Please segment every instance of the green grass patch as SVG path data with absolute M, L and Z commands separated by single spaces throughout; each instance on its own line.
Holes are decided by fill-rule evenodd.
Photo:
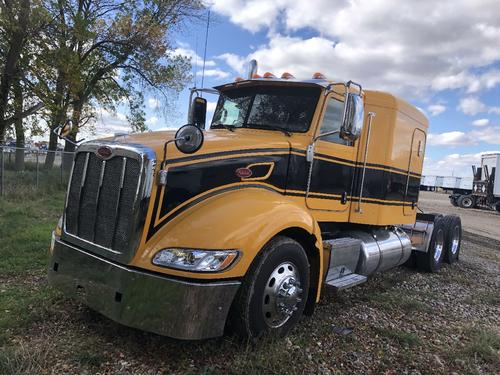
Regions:
M 396 329 L 377 327 L 375 330 L 380 336 L 385 337 L 393 341 L 395 341 L 401 345 L 406 346 L 413 347 L 421 345 L 421 340 L 415 333 L 407 332 Z
M 10 285 L 11 286 L 2 285 L 0 291 L 0 345 L 13 334 L 29 326 L 34 322 L 42 320 L 54 309 L 54 305 L 60 297 L 60 293 L 49 287 L 44 278 L 40 285 L 32 284 Z
M 472 360 L 480 359 L 486 363 L 490 364 L 498 368 L 500 367 L 500 336 L 499 332 L 492 329 L 481 328 L 479 329 L 471 329 L 468 331 L 470 339 L 465 348 L 458 353 L 460 355 L 468 358 Z
M 43 348 L 26 347 L 21 345 L 16 347 L 3 347 L 0 353 L 0 374 L 37 374 L 45 372 L 47 371 L 46 364 L 49 357 L 49 351 Z
M 431 308 L 426 304 L 416 299 L 414 295 L 406 295 L 398 291 L 390 290 L 390 291 L 378 293 L 373 293 L 365 296 L 365 300 L 373 304 L 377 307 L 386 311 L 392 311 L 396 308 L 408 313 L 415 312 L 423 312 L 427 313 L 431 311 Z
M 51 232 L 56 226 L 58 218 L 62 213 L 64 197 L 64 193 L 60 191 L 53 194 L 36 197 L 27 196 L 24 200 L 12 200 L 0 199 L 0 244 L 0 276 L 21 275 L 27 272 L 45 269 L 47 258 L 48 248 L 50 244 Z

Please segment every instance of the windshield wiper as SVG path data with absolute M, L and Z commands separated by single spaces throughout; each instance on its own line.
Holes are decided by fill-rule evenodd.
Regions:
M 288 137 L 291 137 L 291 132 L 281 127 L 274 125 L 263 125 L 251 124 L 251 126 L 246 126 L 248 127 L 252 127 L 265 130 L 267 129 L 280 131 Z

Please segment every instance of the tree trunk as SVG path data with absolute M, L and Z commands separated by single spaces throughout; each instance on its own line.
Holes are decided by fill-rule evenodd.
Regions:
M 54 161 L 58 143 L 58 136 L 52 132 L 58 126 L 65 122 L 66 116 L 66 107 L 63 102 L 64 92 L 64 81 L 62 77 L 62 72 L 58 70 L 58 75 L 54 97 L 54 102 L 51 116 L 49 126 L 49 142 L 47 156 L 46 156 L 44 168 L 49 169 L 53 168 Z
M 22 116 L 23 106 L 24 101 L 22 88 L 18 79 L 13 85 L 14 99 L 14 115 L 16 118 L 14 125 L 15 125 L 16 141 L 15 166 L 15 171 L 20 171 L 24 170 L 25 158 L 25 154 L 24 150 L 25 144 L 25 134 L 23 126 L 23 120 Z
M 3 143 L 7 126 L 5 122 L 5 116 L 9 102 L 9 96 L 18 64 L 27 36 L 27 27 L 30 15 L 30 0 L 21 0 L 19 14 L 17 14 L 17 24 L 13 26 L 9 33 L 7 52 L 5 56 L 4 64 L 1 70 L 0 85 L 0 143 Z

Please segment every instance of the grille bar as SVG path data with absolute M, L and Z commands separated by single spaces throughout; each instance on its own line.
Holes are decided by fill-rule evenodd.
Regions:
M 130 259 L 140 238 L 145 218 L 144 206 L 149 203 L 155 161 L 153 151 L 143 148 L 133 149 L 129 146 L 115 145 L 111 157 L 104 159 L 99 156 L 96 151 L 102 144 L 97 142 L 80 146 L 74 160 L 73 170 L 68 191 L 64 219 L 64 233 L 65 239 L 89 250 L 120 261 L 124 261 Z

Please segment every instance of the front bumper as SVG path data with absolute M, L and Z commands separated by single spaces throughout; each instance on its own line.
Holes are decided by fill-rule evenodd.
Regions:
M 79 299 L 92 309 L 119 323 L 132 327 L 179 339 L 205 339 L 222 335 L 230 306 L 240 285 L 240 281 L 222 281 L 209 283 L 180 281 L 123 266 L 86 252 L 62 241 L 56 236 L 50 261 L 48 274 L 50 284 L 62 291 L 65 295 Z

